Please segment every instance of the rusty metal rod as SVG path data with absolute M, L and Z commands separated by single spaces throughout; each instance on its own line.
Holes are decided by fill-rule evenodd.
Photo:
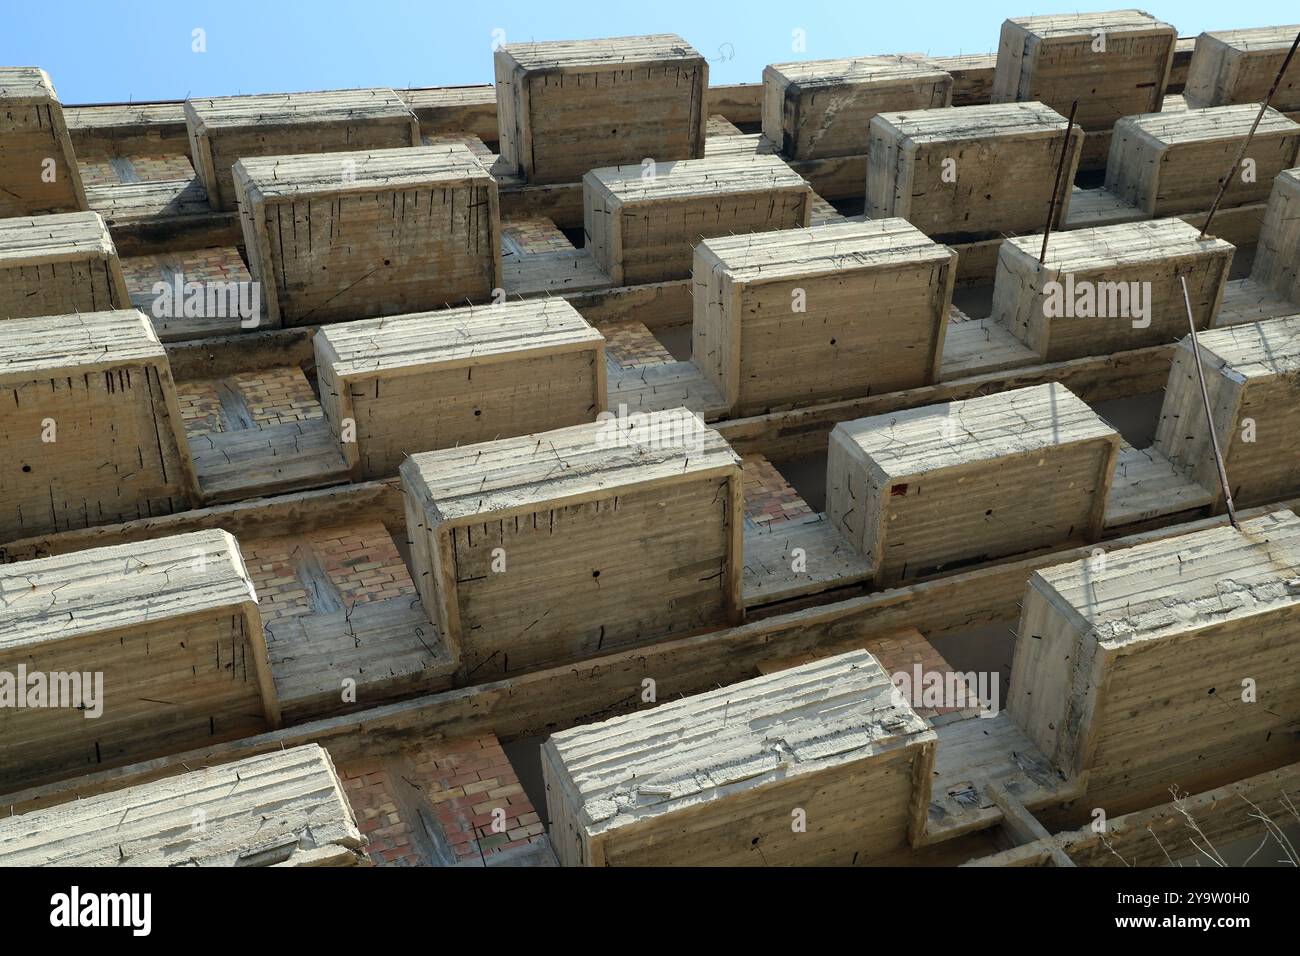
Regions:
M 1056 211 L 1065 161 L 1069 152 L 1071 136 L 1078 104 L 1076 99 L 1072 104 L 1068 120 L 1066 134 L 1057 168 L 1040 255 L 1039 265 L 1044 263 L 1048 245 L 1048 240 L 1051 233 Z
M 1227 177 L 1223 180 L 1200 234 L 1201 239 L 1208 235 L 1209 228 L 1229 185 L 1235 177 L 1251 141 L 1286 71 L 1300 44 L 1300 32 L 1295 38 L 1265 98 L 1246 138 L 1242 143 Z
M 1200 354 L 1196 331 L 1186 283 L 1185 276 L 1179 275 L 1188 318 L 1192 349 L 1209 430 L 1209 434 L 1230 523 L 1235 529 L 1240 530 L 1223 459 L 1218 440 Z

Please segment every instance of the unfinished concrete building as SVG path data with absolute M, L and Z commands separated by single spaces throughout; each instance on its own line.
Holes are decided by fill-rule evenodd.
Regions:
M 0 67 L 0 591 L 0 865 L 566 866 L 735 865 L 1159 866 L 1276 839 L 1300 796 L 1299 572 L 1300 281 L 1300 59 L 1287 60 L 1295 25 L 1178 36 L 1177 25 L 1136 10 L 989 19 L 983 56 L 864 49 L 853 58 L 774 63 L 742 85 L 709 85 L 709 63 L 684 34 L 502 44 L 469 87 L 264 92 L 112 107 L 63 104 L 39 67 Z M 199 837 L 183 834 L 193 811 L 209 820 Z

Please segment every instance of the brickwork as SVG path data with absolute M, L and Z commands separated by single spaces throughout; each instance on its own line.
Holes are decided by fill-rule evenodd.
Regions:
M 414 598 L 416 591 L 408 570 L 392 538 L 380 522 L 362 524 L 314 532 L 308 538 L 346 607 L 398 597 Z
M 891 633 L 822 647 L 817 651 L 765 662 L 758 667 L 761 674 L 769 674 L 855 649 L 864 649 L 874 655 L 889 676 L 906 675 L 909 683 L 915 683 L 917 665 L 919 664 L 923 685 L 927 675 L 941 675 L 947 685 L 947 675 L 958 673 L 923 635 L 914 628 L 905 628 Z M 925 706 L 924 686 L 913 689 L 910 702 L 916 713 L 935 727 L 978 716 L 980 707 Z M 965 700 L 977 700 L 976 689 L 963 679 L 958 679 L 953 687 L 965 687 Z M 895 678 L 895 684 L 903 684 Z
M 543 253 L 572 251 L 574 246 L 552 220 L 546 217 L 538 216 L 503 220 L 501 225 L 502 235 L 503 257 Z
M 317 603 L 308 589 L 309 581 L 298 571 L 304 556 L 304 545 L 315 556 L 334 589 L 333 595 L 344 608 L 392 598 L 414 599 L 417 593 L 407 568 L 390 534 L 379 521 L 317 530 L 304 535 L 241 541 L 241 549 L 258 597 L 259 607 L 264 624 L 290 617 L 318 613 Z
M 296 366 L 284 366 L 237 374 L 221 380 L 204 380 L 176 383 L 186 434 L 192 438 L 216 432 L 231 431 L 244 426 L 241 422 L 232 422 L 221 404 L 220 391 L 223 384 L 237 395 L 253 427 L 264 428 L 288 422 L 306 421 L 323 417 L 323 411 L 302 369 Z
M 877 658 L 888 673 L 914 675 L 916 665 L 920 665 L 922 674 L 950 674 L 955 670 L 933 645 L 918 632 L 910 628 L 867 642 L 867 649 Z M 918 714 L 936 726 L 978 716 L 979 707 L 958 708 L 954 707 L 922 707 L 918 696 L 912 705 Z M 960 681 L 970 700 L 976 699 L 975 690 L 967 681 Z M 921 689 L 917 689 L 914 696 L 921 694 Z
M 770 461 L 760 454 L 743 457 L 742 464 L 745 520 L 748 526 L 763 529 L 782 522 L 805 518 L 815 513 Z
M 195 437 L 225 430 L 215 381 L 199 381 L 197 382 L 178 382 L 176 386 L 183 422 L 188 437 Z
M 186 282 L 220 281 L 225 282 L 251 282 L 251 276 L 237 248 L 223 246 L 178 252 L 174 254 L 121 257 L 121 262 L 128 291 L 136 304 L 152 301 L 154 284 L 160 281 L 173 281 L 168 278 L 180 272 Z M 150 309 L 142 305 L 147 315 Z
M 188 156 L 183 154 L 166 154 L 160 155 L 121 157 L 97 159 L 79 159 L 78 166 L 84 186 L 132 183 L 180 181 L 194 179 L 195 172 Z
M 138 181 L 151 182 L 189 180 L 195 177 L 195 171 L 189 157 L 183 154 L 177 155 L 162 155 L 131 157 L 130 161 Z
M 545 829 L 495 736 L 436 742 L 389 758 L 368 758 L 337 766 L 360 829 L 369 841 L 367 851 L 374 866 L 448 865 L 473 862 L 545 838 Z M 431 833 L 426 829 L 430 824 L 438 831 Z
M 295 551 L 301 542 L 299 538 L 286 537 L 241 542 L 241 550 L 257 595 L 260 614 L 264 624 L 295 616 L 312 614 L 315 610 L 304 583 L 298 576 L 295 564 Z
M 412 835 L 409 824 L 399 809 L 392 791 L 393 782 L 379 759 L 366 759 L 356 762 L 337 766 L 341 781 L 360 829 L 368 841 L 366 851 L 372 864 L 378 866 L 417 866 L 421 861 L 421 856 L 412 842 Z
M 78 160 L 79 171 L 84 186 L 112 185 L 121 183 L 117 169 L 106 159 L 99 160 Z
M 630 368 L 646 365 L 669 363 L 675 360 L 669 351 L 642 322 L 631 320 L 603 324 L 598 328 L 606 340 L 606 355 L 621 367 Z
M 255 372 L 234 374 L 229 380 L 242 396 L 257 427 L 266 427 L 287 422 L 304 421 L 323 417 L 323 411 L 302 368 L 295 366 L 262 369 Z
M 139 304 L 137 297 L 153 296 L 153 284 L 163 279 L 161 261 L 163 256 L 148 255 L 144 256 L 123 256 L 119 258 L 128 290 L 132 297 Z M 145 309 L 147 315 L 149 310 Z

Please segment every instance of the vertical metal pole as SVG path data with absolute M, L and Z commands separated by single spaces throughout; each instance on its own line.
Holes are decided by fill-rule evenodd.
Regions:
M 1196 331 L 1186 283 L 1185 276 L 1180 274 L 1180 278 L 1189 324 L 1191 347 L 1193 354 L 1209 430 L 1209 434 L 1230 523 L 1236 529 L 1240 530 L 1240 525 L 1237 518 L 1224 463 L 1218 440 L 1200 354 Z

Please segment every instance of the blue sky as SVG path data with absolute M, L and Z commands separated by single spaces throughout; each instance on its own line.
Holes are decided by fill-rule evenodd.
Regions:
M 941 0 L 827 2 L 780 0 L 664 0 L 437 2 L 430 0 L 220 0 L 120 0 L 116 4 L 97 0 L 1 0 L 5 24 L 0 34 L 0 64 L 41 66 L 50 73 L 64 104 L 183 98 L 187 96 L 374 86 L 435 86 L 492 82 L 492 40 L 565 39 L 661 32 L 679 32 L 711 61 L 712 83 L 758 82 L 765 63 L 879 53 L 919 51 L 936 55 L 995 51 L 1001 22 L 1006 17 L 1071 11 L 1068 1 L 1040 6 L 1018 0 L 996 3 Z M 1189 36 L 1203 31 L 1293 22 L 1300 18 L 1294 3 L 1260 0 L 1244 3 L 1155 0 L 1141 5 Z M 205 30 L 206 52 L 193 52 L 193 30 Z M 804 30 L 806 50 L 792 51 L 794 30 Z M 1087 9 L 1114 9 L 1127 4 L 1105 0 Z

